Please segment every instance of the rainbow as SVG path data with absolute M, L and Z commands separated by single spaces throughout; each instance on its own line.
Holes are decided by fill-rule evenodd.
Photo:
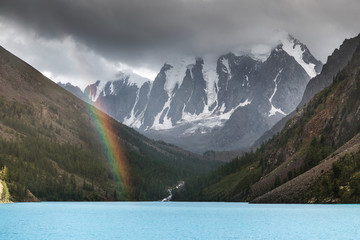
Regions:
M 89 111 L 90 115 L 94 122 L 101 141 L 106 154 L 107 159 L 110 164 L 111 169 L 114 177 L 117 183 L 119 183 L 120 187 L 125 199 L 128 199 L 131 194 L 131 186 L 129 174 L 129 169 L 127 165 L 127 161 L 121 144 L 121 140 L 116 134 L 114 127 L 115 120 L 114 120 L 103 112 L 98 109 L 99 105 L 95 107 L 90 104 L 88 104 Z M 77 51 L 77 46 L 74 40 L 70 37 L 65 37 L 65 50 L 67 53 L 68 60 L 81 76 L 82 79 L 89 80 L 94 77 L 89 73 L 87 68 L 85 67 L 82 55 Z
M 124 151 L 120 142 L 121 140 L 117 135 L 114 126 L 115 120 L 114 120 L 96 107 L 89 105 L 89 111 L 92 118 L 94 122 L 104 149 L 106 154 L 107 159 L 110 163 L 113 174 L 117 182 L 120 184 L 121 190 L 126 200 L 131 192 L 130 185 L 131 187 L 128 171 L 127 161 L 125 156 Z

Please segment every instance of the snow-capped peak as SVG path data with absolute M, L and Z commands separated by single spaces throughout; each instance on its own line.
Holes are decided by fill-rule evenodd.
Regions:
M 292 36 L 289 35 L 279 41 L 282 43 L 282 47 L 284 51 L 295 59 L 302 67 L 311 78 L 315 77 L 317 74 L 314 63 L 306 63 L 303 58 L 303 53 L 304 55 L 305 50 L 301 43 L 292 37 Z
M 166 76 L 166 80 L 165 85 L 164 87 L 166 91 L 170 94 L 177 84 L 180 86 L 185 76 L 187 69 L 191 70 L 195 63 L 195 58 L 191 57 L 187 57 L 177 61 L 177 60 L 168 61 L 167 64 L 171 65 L 171 68 L 169 69 L 165 72 Z
M 119 72 L 116 76 L 116 80 L 106 81 L 98 80 L 93 84 L 89 85 L 85 90 L 85 91 L 89 98 L 92 102 L 96 102 L 100 95 L 116 95 L 116 90 L 114 87 L 114 82 L 121 81 L 130 86 L 134 86 L 134 85 L 138 88 L 139 88 L 146 82 L 151 81 L 148 79 L 140 76 L 132 72 L 127 71 L 125 72 Z M 107 91 L 105 90 L 108 89 Z
M 123 70 L 117 74 L 117 79 L 120 80 L 127 80 L 128 83 L 132 85 L 136 85 L 139 89 L 145 82 L 151 81 L 150 80 L 139 75 L 130 70 Z

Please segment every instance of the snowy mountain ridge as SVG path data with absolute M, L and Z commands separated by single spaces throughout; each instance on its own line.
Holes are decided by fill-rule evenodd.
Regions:
M 99 81 L 86 87 L 85 94 L 91 101 L 119 121 L 138 130 L 148 136 L 164 140 L 194 151 L 204 151 L 205 144 L 216 150 L 225 150 L 244 147 L 249 145 L 285 115 L 294 110 L 301 99 L 306 86 L 309 80 L 320 72 L 322 66 L 321 62 L 315 59 L 305 45 L 289 35 L 288 37 L 280 40 L 278 45 L 269 53 L 266 59 L 258 59 L 250 54 L 236 55 L 231 52 L 216 58 L 207 56 L 190 58 L 165 63 L 153 81 L 148 80 L 134 74 L 120 73 L 117 80 L 105 82 Z M 192 140 L 195 135 L 200 146 L 193 149 Z
M 305 62 L 306 60 L 304 56 L 305 51 L 308 51 L 307 47 L 294 38 L 290 35 L 288 37 L 281 40 L 283 50 L 286 52 L 296 60 L 312 79 L 314 77 L 318 74 L 315 69 L 315 63 L 311 62 Z

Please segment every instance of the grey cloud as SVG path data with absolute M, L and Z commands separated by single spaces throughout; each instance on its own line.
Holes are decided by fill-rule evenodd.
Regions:
M 360 31 L 358 25 L 360 18 L 360 2 L 356 0 L 316 0 L 220 0 L 101 0 L 51 0 L 1 0 L 0 15 L 16 24 L 33 30 L 41 37 L 49 40 L 62 39 L 70 36 L 75 40 L 93 50 L 100 55 L 112 61 L 120 61 L 135 66 L 148 66 L 154 69 L 159 68 L 166 59 L 173 55 L 202 55 L 209 52 L 218 53 L 224 53 L 233 49 L 244 48 L 249 48 L 255 43 L 261 43 L 270 44 L 268 38 L 275 30 L 280 29 L 288 31 L 307 45 L 314 54 L 323 61 L 342 41 L 346 37 L 354 36 Z

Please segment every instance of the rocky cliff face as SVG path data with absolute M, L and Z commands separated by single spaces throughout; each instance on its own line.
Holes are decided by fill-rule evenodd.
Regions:
M 298 107 L 303 107 L 307 103 L 308 103 L 313 96 L 325 88 L 332 84 L 334 78 L 338 72 L 342 70 L 351 59 L 356 49 L 360 42 L 360 34 L 358 36 L 351 39 L 346 39 L 340 47 L 339 49 L 335 49 L 331 56 L 328 57 L 327 61 L 322 70 L 322 74 L 312 79 L 306 87 L 303 97 Z
M 338 73 L 342 70 L 351 59 L 356 49 L 360 42 L 360 34 L 358 36 L 350 39 L 346 39 L 341 46 L 337 49 L 328 57 L 327 61 L 322 70 L 320 74 L 310 80 L 305 89 L 304 94 L 300 102 L 296 108 L 299 109 L 306 105 L 311 99 L 313 97 L 322 90 L 332 84 L 333 80 Z M 259 139 L 255 141 L 254 146 L 259 146 L 263 142 L 267 140 L 277 133 L 281 131 L 284 127 L 287 121 L 296 115 L 296 110 L 294 110 L 278 122 L 270 129 L 263 134 Z
M 153 82 L 144 80 L 142 84 L 135 84 L 133 80 L 140 77 L 134 74 L 123 74 L 118 80 L 105 83 L 97 82 L 87 87 L 84 92 L 94 103 L 119 121 L 137 129 L 141 132 L 150 137 L 166 141 L 196 152 L 202 152 L 208 150 L 229 150 L 246 148 L 284 116 L 294 110 L 301 100 L 303 93 L 308 82 L 311 78 L 317 75 L 322 67 L 321 63 L 313 57 L 305 45 L 290 36 L 281 40 L 269 54 L 265 61 L 261 61 L 249 55 L 237 55 L 233 53 L 223 55 L 215 59 L 201 58 L 186 59 L 175 63 L 165 63 Z

